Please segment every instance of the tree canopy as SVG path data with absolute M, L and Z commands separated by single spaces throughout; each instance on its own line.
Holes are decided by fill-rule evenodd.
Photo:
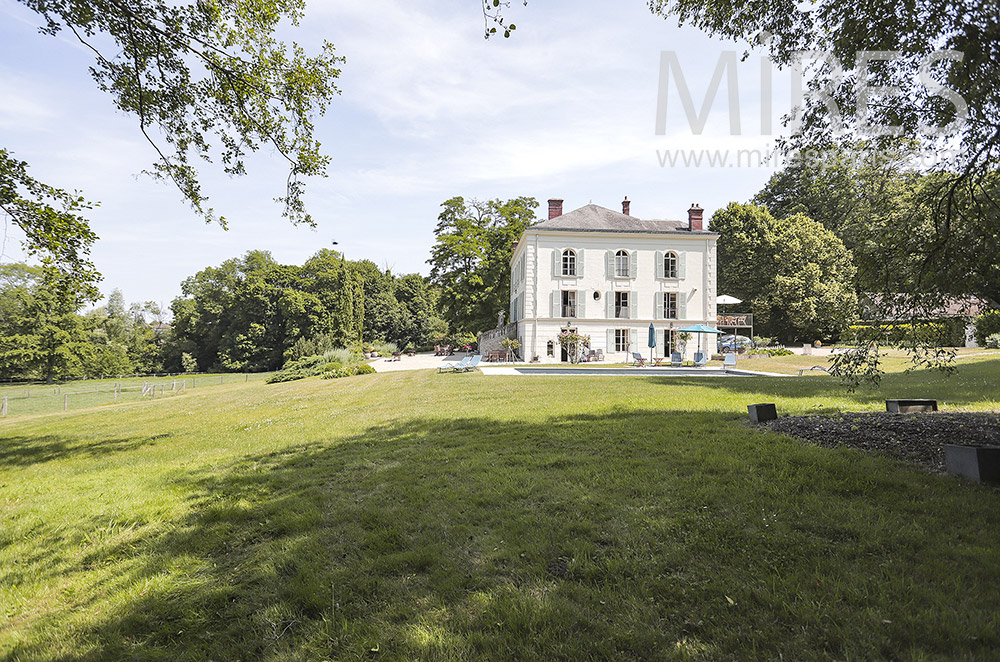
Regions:
M 337 90 L 335 84 L 341 60 L 328 42 L 323 44 L 318 54 L 310 56 L 297 44 L 286 45 L 274 37 L 282 20 L 297 25 L 303 15 L 305 0 L 198 0 L 194 2 L 95 0 L 19 0 L 38 15 L 42 34 L 69 33 L 94 55 L 90 71 L 98 87 L 110 95 L 115 108 L 135 118 L 137 127 L 157 156 L 148 174 L 170 181 L 198 214 L 225 225 L 225 218 L 216 215 L 200 185 L 196 162 L 219 161 L 227 175 L 245 175 L 245 155 L 267 146 L 287 161 L 288 174 L 282 202 L 285 215 L 294 222 L 312 223 L 303 198 L 306 177 L 324 175 L 328 161 L 313 133 L 315 116 L 322 113 Z M 56 267 L 74 274 L 78 282 L 94 282 L 98 276 L 87 256 L 96 237 L 80 213 L 90 206 L 79 194 L 39 182 L 29 176 L 27 163 L 0 147 L 0 208 L 24 231 L 28 252 L 41 254 Z
M 764 207 L 732 203 L 712 216 L 710 228 L 720 234 L 717 246 L 719 267 L 719 290 L 748 302 L 755 316 L 755 326 L 764 333 L 778 336 L 785 341 L 811 341 L 835 339 L 856 318 L 857 300 L 853 286 L 854 268 L 849 251 L 837 237 L 818 222 L 802 214 L 796 214 L 784 219 L 776 219 Z
M 443 203 L 435 231 L 436 239 L 428 263 L 432 266 L 431 279 L 441 290 L 440 306 L 445 319 L 455 332 L 474 333 L 495 327 L 497 313 L 508 308 L 510 281 L 510 262 L 514 244 L 528 226 L 534 222 L 534 209 L 539 206 L 535 198 L 521 197 L 505 201 L 498 200 L 480 201 L 455 197 Z

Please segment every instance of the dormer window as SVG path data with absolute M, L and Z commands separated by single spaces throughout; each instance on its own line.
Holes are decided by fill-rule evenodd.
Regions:
M 664 277 L 673 279 L 678 277 L 678 258 L 676 253 L 672 252 L 665 252 L 663 259 L 663 271 Z
M 621 277 L 626 278 L 630 276 L 630 261 L 628 252 L 624 250 L 618 250 L 615 254 L 615 273 L 616 277 Z
M 563 250 L 562 257 L 562 266 L 561 270 L 562 276 L 571 277 L 577 276 L 577 255 L 575 251 L 571 249 Z

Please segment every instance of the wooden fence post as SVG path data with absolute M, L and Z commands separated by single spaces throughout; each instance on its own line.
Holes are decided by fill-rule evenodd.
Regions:
M 68 394 L 65 394 L 64 397 L 64 406 L 63 410 L 66 411 L 68 408 Z

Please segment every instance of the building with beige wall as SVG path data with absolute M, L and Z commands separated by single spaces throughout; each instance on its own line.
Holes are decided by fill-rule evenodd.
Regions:
M 591 338 L 590 349 L 603 351 L 607 361 L 624 361 L 630 352 L 637 351 L 648 357 L 648 327 L 651 322 L 656 330 L 656 356 L 666 356 L 678 350 L 675 329 L 697 323 L 716 324 L 716 234 L 703 229 L 703 209 L 692 204 L 687 221 L 638 219 L 630 214 L 630 200 L 624 199 L 621 213 L 591 203 L 564 214 L 561 199 L 550 199 L 548 219 L 525 229 L 511 258 L 510 320 L 520 341 L 522 358 L 530 361 L 535 355 L 543 362 L 568 361 L 569 357 L 556 340 L 561 331 L 571 330 Z M 698 342 L 688 342 L 686 354 L 691 357 Z M 714 343 L 714 337 L 704 339 L 702 343 Z

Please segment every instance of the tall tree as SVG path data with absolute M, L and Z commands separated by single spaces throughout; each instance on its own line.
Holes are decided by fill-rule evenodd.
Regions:
M 787 341 L 809 341 L 837 337 L 856 316 L 857 300 L 853 286 L 854 268 L 849 251 L 837 237 L 819 223 L 801 214 L 793 215 L 785 219 L 776 219 L 763 207 L 733 203 L 713 215 L 710 226 L 713 231 L 721 233 L 718 241 L 719 289 L 749 302 L 755 317 L 755 325 L 765 333 L 781 337 Z
M 894 148 L 900 136 L 916 143 L 935 176 L 925 179 L 902 220 L 920 229 L 899 242 L 889 241 L 878 251 L 859 253 L 860 271 L 891 274 L 879 265 L 887 260 L 907 266 L 906 289 L 900 290 L 901 278 L 883 278 L 883 300 L 896 302 L 894 316 L 914 322 L 951 298 L 954 283 L 977 282 L 993 303 L 1000 286 L 1000 268 L 981 253 L 968 250 L 968 244 L 985 245 L 988 256 L 995 257 L 996 236 L 1000 235 L 1000 198 L 996 195 L 1000 146 L 1000 78 L 992 74 L 1000 64 L 1000 28 L 996 3 L 977 0 L 932 0 L 904 3 L 882 0 L 860 3 L 850 0 L 819 0 L 809 3 L 777 3 L 770 0 L 742 0 L 708 3 L 697 0 L 648 0 L 653 13 L 693 25 L 709 33 L 763 47 L 779 66 L 791 67 L 811 58 L 809 93 L 796 118 L 798 126 L 784 145 L 787 149 L 828 148 L 838 144 L 863 142 L 868 149 L 861 157 Z M 840 373 L 877 375 L 878 338 L 873 337 Z M 913 343 L 917 363 L 947 367 L 949 355 L 928 344 Z
M 460 196 L 444 202 L 435 231 L 436 241 L 428 263 L 432 265 L 431 280 L 441 289 L 440 304 L 445 319 L 454 331 L 474 333 L 495 326 L 497 312 L 507 309 L 510 283 L 510 261 L 514 245 L 525 229 L 534 222 L 534 209 L 539 206 L 535 198 L 521 197 L 506 201 L 497 200 L 485 201 L 471 200 L 467 202 Z

